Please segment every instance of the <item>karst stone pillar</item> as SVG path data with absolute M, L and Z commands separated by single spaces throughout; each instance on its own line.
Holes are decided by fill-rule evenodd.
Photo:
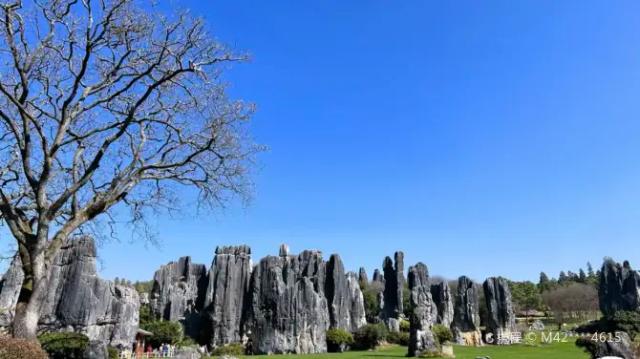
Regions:
M 408 352 L 408 356 L 419 356 L 432 353 L 436 353 L 438 350 L 432 331 L 432 327 L 435 323 L 437 318 L 437 312 L 432 300 L 427 268 L 423 263 L 419 263 L 414 266 L 410 267 L 408 271 L 408 282 L 410 293 L 410 315 L 409 319 L 410 323 L 410 335 Z

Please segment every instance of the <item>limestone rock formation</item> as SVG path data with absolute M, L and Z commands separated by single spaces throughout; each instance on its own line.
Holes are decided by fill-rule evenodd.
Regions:
M 423 263 L 419 263 L 414 266 L 410 267 L 408 273 L 408 282 L 410 293 L 410 334 L 408 356 L 419 356 L 437 352 L 438 348 L 432 332 L 432 327 L 436 322 L 437 316 L 437 312 L 432 300 L 427 268 Z
M 373 273 L 372 282 L 382 284 L 384 287 L 384 278 L 379 269 L 376 268 Z
M 352 273 L 349 275 L 345 274 L 344 267 L 339 255 L 333 253 L 326 265 L 326 279 L 324 289 L 328 307 L 331 327 L 345 330 L 352 333 L 362 326 L 366 324 L 363 295 L 362 294 L 356 276 Z
M 513 307 L 511 293 L 506 279 L 499 277 L 490 277 L 483 284 L 484 293 L 487 307 L 487 324 L 486 326 L 487 332 L 492 334 L 494 339 L 493 344 L 511 344 L 510 339 L 512 335 L 516 330 L 515 315 Z
M 368 276 L 365 268 L 360 266 L 358 274 L 358 279 L 359 283 L 367 285 L 369 282 Z
M 621 265 L 615 262 L 611 259 L 605 259 L 600 273 L 599 298 L 600 308 L 603 314 L 607 315 L 611 315 L 620 310 L 629 311 L 640 310 L 640 274 L 631 268 L 630 264 L 626 261 Z
M 627 333 L 623 332 L 616 332 L 615 334 L 618 339 L 602 341 L 597 340 L 593 340 L 589 337 L 579 338 L 576 343 L 576 345 L 585 349 L 593 359 L 602 358 L 612 358 L 637 359 L 633 352 L 633 342 Z
M 403 296 L 404 274 L 404 253 L 399 251 L 394 254 L 394 262 L 390 257 L 386 257 L 383 263 L 384 281 L 385 281 L 384 292 L 384 301 L 381 313 L 381 317 L 391 331 L 399 332 L 399 328 L 400 318 L 403 312 Z
M 215 347 L 235 342 L 241 342 L 244 331 L 248 306 L 248 299 L 250 279 L 252 266 L 251 261 L 251 249 L 247 246 L 225 246 L 216 248 L 215 255 L 208 276 L 208 284 L 204 306 L 209 325 L 207 336 L 207 343 Z
M 253 271 L 251 281 L 251 318 L 249 324 L 251 345 L 254 353 L 320 353 L 326 351 L 326 332 L 330 323 L 327 301 L 323 292 L 325 268 L 321 253 L 317 251 L 305 251 L 297 256 L 268 256 L 262 259 Z
M 21 262 L 19 257 L 15 256 L 5 274 L 0 279 L 0 327 L 6 328 L 10 326 L 12 321 L 15 307 L 17 303 L 18 297 L 24 276 L 21 267 Z
M 39 325 L 39 331 L 53 331 L 70 330 L 87 335 L 91 341 L 112 345 L 130 345 L 134 340 L 138 327 L 139 305 L 139 296 L 135 289 L 98 278 L 96 268 L 96 250 L 94 241 L 88 237 L 80 237 L 66 241 L 53 261 L 49 289 L 40 309 L 41 314 Z M 22 280 L 22 274 L 19 261 L 15 261 L 3 279 L 3 284 L 0 290 L 0 298 L 6 303 L 16 303 L 18 293 Z M 12 295 L 16 298 L 8 299 Z
M 436 323 L 449 327 L 453 321 L 454 313 L 453 303 L 450 288 L 447 281 L 443 281 L 431 285 L 430 289 L 433 301 L 437 309 L 437 316 Z
M 477 290 L 474 282 L 465 276 L 461 276 L 458 281 L 457 289 L 454 298 L 454 319 L 452 325 L 452 331 L 454 336 L 454 340 L 459 344 L 464 345 L 470 345 L 477 346 L 482 345 L 482 337 L 480 331 L 479 307 Z
M 182 323 L 186 334 L 193 338 L 200 338 L 204 327 L 202 312 L 204 305 L 208 283 L 207 271 L 205 265 L 192 263 L 190 257 L 182 257 L 176 262 L 171 262 L 160 267 L 154 274 L 153 285 L 150 296 L 150 304 L 152 312 L 164 320 L 177 321 Z

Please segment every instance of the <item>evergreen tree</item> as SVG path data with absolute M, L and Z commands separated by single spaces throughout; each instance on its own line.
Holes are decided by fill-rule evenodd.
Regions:
M 587 262 L 587 274 L 589 278 L 591 278 L 595 276 L 595 274 L 592 266 L 590 262 Z
M 546 273 L 542 272 L 540 274 L 538 286 L 539 291 L 542 292 L 549 289 L 550 287 L 550 281 Z
M 583 269 L 580 269 L 579 271 L 579 275 L 578 279 L 580 283 L 586 283 L 587 277 Z
M 559 274 L 558 281 L 559 284 L 563 284 L 567 282 L 568 280 L 567 274 L 563 271 L 562 270 Z

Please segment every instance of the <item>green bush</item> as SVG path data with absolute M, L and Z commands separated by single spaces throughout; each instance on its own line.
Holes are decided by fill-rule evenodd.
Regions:
M 153 314 L 149 305 L 145 304 L 140 306 L 139 315 L 139 323 L 140 327 L 143 327 L 149 323 L 153 321 L 158 320 L 157 319 Z
M 388 333 L 386 338 L 387 342 L 394 344 L 397 344 L 403 346 L 408 346 L 409 342 L 409 338 L 410 336 L 408 332 L 402 331 L 400 332 L 390 332 Z
M 409 332 L 410 330 L 410 323 L 409 321 L 405 319 L 401 319 L 400 324 L 400 331 L 403 332 Z
M 245 350 L 244 346 L 240 343 L 231 343 L 226 345 L 218 347 L 212 350 L 211 356 L 216 357 L 225 355 L 230 356 L 241 356 L 245 354 Z
M 46 352 L 40 346 L 39 342 L 13 338 L 0 335 L 0 358 L 5 359 L 47 359 L 48 357 Z
M 450 329 L 450 328 L 440 324 L 437 324 L 432 327 L 432 331 L 434 335 L 435 338 L 440 345 L 445 344 L 452 341 L 453 339 L 453 335 Z
M 369 349 L 373 349 L 386 339 L 388 332 L 386 327 L 382 324 L 367 324 L 359 329 L 353 336 L 354 338 L 354 347 L 358 349 L 368 350 Z
M 108 352 L 108 358 L 111 359 L 118 359 L 119 357 L 119 352 L 116 348 L 112 347 L 109 347 L 107 348 Z
M 197 344 L 195 340 L 189 337 L 185 337 L 176 345 L 179 347 L 185 347 L 196 346 Z
M 380 309 L 378 301 L 378 294 L 380 291 L 379 285 L 377 283 L 374 285 L 370 285 L 363 289 L 363 297 L 366 319 L 370 323 L 375 321 L 380 313 Z
M 183 337 L 183 333 L 181 324 L 177 322 L 167 321 L 153 321 L 146 323 L 142 328 L 153 333 L 153 335 L 147 337 L 147 342 L 152 345 L 152 347 L 156 348 L 160 347 L 163 343 L 175 345 L 181 341 Z
M 579 333 L 588 333 L 603 332 L 608 333 L 618 331 L 626 332 L 633 341 L 639 333 L 640 335 L 640 312 L 632 311 L 618 311 L 613 315 L 604 317 L 598 320 L 592 321 L 582 325 L 576 328 L 575 331 Z
M 353 344 L 354 340 L 352 334 L 344 330 L 340 329 L 329 329 L 326 334 L 327 347 L 329 352 L 341 352 L 345 351 L 347 347 Z
M 52 332 L 48 333 L 44 333 L 38 337 L 42 347 L 48 354 L 51 359 L 82 359 L 89 344 L 89 340 L 87 336 L 79 333 L 67 332 Z

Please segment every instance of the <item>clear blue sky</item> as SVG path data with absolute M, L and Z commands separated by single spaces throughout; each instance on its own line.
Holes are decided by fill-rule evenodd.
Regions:
M 638 239 L 640 232 L 640 3 L 635 1 L 284 1 L 176 1 L 206 19 L 212 32 L 222 41 L 252 54 L 252 62 L 233 67 L 228 74 L 232 95 L 257 103 L 252 134 L 271 149 L 261 156 L 254 201 L 246 208 L 233 206 L 219 213 L 153 221 L 162 242 L 160 248 L 129 243 L 127 231 L 121 232 L 122 242 L 104 244 L 100 250 L 103 276 L 149 279 L 158 266 L 186 254 L 209 266 L 216 245 L 246 243 L 254 249 L 254 261 L 267 254 L 276 254 L 279 243 L 288 243 L 294 253 L 307 248 L 340 253 L 348 269 L 380 267 L 383 257 L 404 249 L 407 265 L 423 260 L 433 273 L 455 278 L 463 273 L 479 280 L 491 275 L 536 280 L 541 269 L 554 276 L 561 270 L 576 270 L 590 260 L 597 267 L 605 255 L 640 266 Z

